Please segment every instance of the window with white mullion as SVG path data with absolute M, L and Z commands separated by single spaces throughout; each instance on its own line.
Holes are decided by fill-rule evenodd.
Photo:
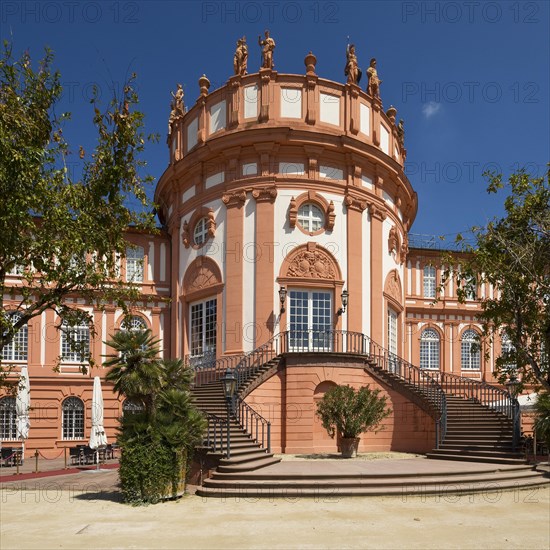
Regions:
M 75 326 L 70 326 L 67 321 L 63 321 L 61 329 L 62 330 L 61 341 L 61 351 L 62 361 L 71 363 L 80 363 L 84 361 L 89 352 L 90 336 L 88 325 L 83 323 Z
M 437 370 L 440 368 L 440 342 L 438 334 L 434 329 L 426 329 L 421 333 L 420 348 L 420 367 L 424 369 Z
M 192 357 L 202 356 L 206 354 L 211 354 L 215 355 L 216 351 L 217 329 L 217 301 L 215 298 L 192 304 L 190 310 L 190 353 Z
M 139 247 L 128 247 L 126 253 L 126 278 L 128 282 L 143 282 L 144 251 L 144 248 L 137 246 Z
M 62 440 L 69 440 L 84 439 L 84 404 L 79 398 L 73 397 L 69 397 L 63 402 L 62 409 Z
M 16 402 L 16 398 L 8 396 L 0 399 L 0 441 L 17 440 L 17 425 Z
M 289 294 L 290 308 L 290 347 L 296 351 L 317 350 L 327 351 L 331 349 L 332 309 L 332 293 L 324 291 L 290 290 Z
M 461 343 L 461 368 L 464 370 L 480 370 L 480 353 L 477 334 L 475 331 L 470 329 L 465 331 L 462 336 Z
M 206 217 L 203 217 L 196 223 L 194 231 L 194 241 L 196 245 L 200 245 L 206 241 L 208 237 L 208 221 Z
M 436 298 L 436 271 L 435 267 L 431 266 L 425 266 L 423 275 L 424 297 L 431 298 Z
M 324 225 L 324 215 L 321 209 L 317 206 L 311 203 L 305 203 L 298 209 L 297 221 L 305 231 L 313 232 L 322 229 Z
M 2 351 L 2 360 L 7 361 L 23 362 L 27 361 L 28 351 L 28 326 L 25 324 L 14 334 L 12 339 L 9 343 L 5 345 Z M 10 319 L 13 325 L 14 325 L 23 317 L 18 313 L 14 313 L 10 315 Z

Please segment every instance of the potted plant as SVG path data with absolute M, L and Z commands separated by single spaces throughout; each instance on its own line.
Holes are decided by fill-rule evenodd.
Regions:
M 348 384 L 334 387 L 327 391 L 317 405 L 317 414 L 321 420 L 324 427 L 332 439 L 338 433 L 340 437 L 340 445 L 341 457 L 350 458 L 355 454 L 356 456 L 361 433 L 374 429 L 391 413 L 391 409 L 386 408 L 386 396 L 380 396 L 380 390 L 363 387 L 357 391 Z

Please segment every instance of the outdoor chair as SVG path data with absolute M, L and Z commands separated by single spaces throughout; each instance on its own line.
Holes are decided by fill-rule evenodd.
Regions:
M 70 447 L 69 450 L 69 454 L 72 466 L 73 465 L 82 463 L 82 455 L 81 448 L 79 447 Z
M 2 447 L 1 452 L 1 462 L 3 466 L 11 466 L 15 465 L 15 449 L 14 449 L 10 447 Z
M 84 463 L 87 464 L 91 464 L 95 463 L 96 454 L 96 450 L 92 449 L 88 446 L 83 447 L 83 455 Z

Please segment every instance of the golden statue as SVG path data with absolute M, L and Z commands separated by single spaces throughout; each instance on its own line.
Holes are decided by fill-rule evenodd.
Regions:
M 262 41 L 261 36 L 258 37 L 258 42 L 261 47 L 262 45 L 262 64 L 261 68 L 274 69 L 273 52 L 275 48 L 275 43 L 274 39 L 269 36 L 269 31 L 265 30 L 265 37 Z
M 355 52 L 355 45 L 347 45 L 346 54 L 347 60 L 345 68 L 344 73 L 347 77 L 347 84 L 359 84 L 362 74 L 362 72 L 358 65 L 357 58 Z
M 244 35 L 242 38 L 237 40 L 237 45 L 234 57 L 234 71 L 235 75 L 243 76 L 247 74 L 247 70 L 248 48 L 246 44 L 246 38 Z
M 382 81 L 378 77 L 376 67 L 376 59 L 372 58 L 370 62 L 370 66 L 366 71 L 369 77 L 369 82 L 367 88 L 367 92 L 373 97 L 380 98 L 379 88 Z

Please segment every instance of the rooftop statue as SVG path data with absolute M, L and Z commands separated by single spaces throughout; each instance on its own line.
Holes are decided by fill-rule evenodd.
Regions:
M 234 71 L 235 75 L 243 76 L 247 74 L 247 70 L 248 48 L 246 42 L 246 37 L 244 36 L 237 40 L 237 45 L 236 50 L 234 56 Z
M 345 68 L 344 73 L 347 77 L 347 84 L 359 84 L 362 75 L 362 71 L 360 69 L 358 65 L 357 58 L 355 52 L 355 45 L 348 45 L 346 51 L 347 60 Z
M 185 111 L 184 100 L 184 92 L 181 84 L 177 84 L 177 90 L 175 94 L 171 92 L 173 98 L 172 105 L 172 109 L 174 112 L 175 117 L 183 116 Z
M 379 88 L 382 81 L 378 77 L 376 66 L 376 58 L 371 58 L 370 65 L 366 72 L 369 76 L 369 80 L 367 88 L 367 92 L 373 97 L 380 98 Z
M 273 52 L 275 48 L 275 43 L 274 39 L 269 36 L 269 31 L 265 29 L 265 37 L 262 41 L 261 36 L 258 37 L 258 42 L 261 47 L 262 45 L 262 64 L 261 68 L 270 69 L 274 68 L 273 56 Z
M 404 125 L 404 121 L 405 120 L 401 119 L 400 120 L 397 127 L 397 131 L 399 143 L 403 146 L 404 144 L 404 138 L 405 134 Z

